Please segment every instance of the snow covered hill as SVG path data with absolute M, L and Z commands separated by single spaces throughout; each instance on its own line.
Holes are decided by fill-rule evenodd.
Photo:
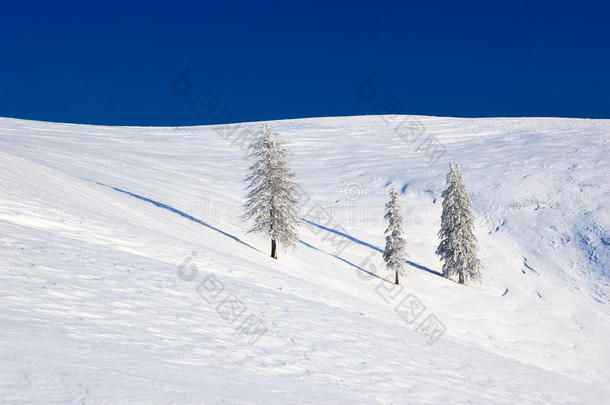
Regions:
M 176 128 L 114 127 L 49 123 L 0 118 L 0 365 L 0 403 L 351 403 L 416 404 L 605 403 L 610 393 L 610 251 L 610 120 L 551 119 L 547 118 L 476 119 L 370 116 L 270 121 L 271 129 L 284 135 L 301 193 L 303 219 L 300 244 L 295 252 L 280 252 L 278 261 L 269 258 L 269 240 L 246 232 L 240 219 L 248 161 L 244 159 L 244 140 L 260 129 L 260 123 Z M 440 196 L 450 161 L 458 163 L 473 202 L 484 280 L 480 288 L 463 287 L 438 276 L 441 265 L 434 253 L 440 220 Z M 393 288 L 378 251 L 384 246 L 382 212 L 392 182 L 401 192 L 410 267 L 402 289 Z M 440 158 L 397 129 L 404 118 L 447 149 Z

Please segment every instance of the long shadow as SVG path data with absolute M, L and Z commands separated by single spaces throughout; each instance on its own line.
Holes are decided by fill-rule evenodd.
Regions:
M 369 275 L 384 281 L 389 282 L 391 282 L 384 278 L 379 276 L 376 274 L 366 270 L 359 266 L 349 261 L 334 254 L 326 252 L 302 240 L 298 240 L 300 241 L 298 242 L 307 247 L 323 253 L 326 253 L 343 262 L 357 269 L 358 270 L 368 274 Z
M 308 219 L 302 218 L 302 222 L 303 221 L 320 229 L 336 234 L 345 238 L 353 242 L 369 248 L 379 252 L 383 254 L 383 249 L 380 248 L 369 243 L 356 238 L 343 232 L 321 225 L 314 222 Z M 438 276 L 442 276 L 442 274 L 425 266 L 419 264 L 409 260 L 405 260 L 406 263 L 413 267 L 427 272 Z
M 156 206 L 177 214 L 191 221 L 195 222 L 204 226 L 234 240 L 239 243 L 252 249 L 259 251 L 259 250 L 235 236 L 224 231 L 207 223 L 171 206 L 142 196 L 125 190 L 98 182 L 94 182 L 97 184 L 114 190 L 128 195 L 135 198 L 148 202 Z

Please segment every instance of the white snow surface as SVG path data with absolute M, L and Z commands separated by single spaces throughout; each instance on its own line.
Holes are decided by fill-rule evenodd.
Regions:
M 415 117 L 446 149 L 445 155 L 432 165 L 425 153 L 397 136 L 393 117 L 363 116 L 270 121 L 272 131 L 282 133 L 290 152 L 290 164 L 304 193 L 302 217 L 324 227 L 304 223 L 300 228 L 300 243 L 294 252 L 279 251 L 279 261 L 269 258 L 269 240 L 244 231 L 249 227 L 240 220 L 248 162 L 236 141 L 237 134 L 259 131 L 261 122 L 217 127 L 117 127 L 48 123 L 0 117 L 0 403 L 209 404 L 235 403 L 390 404 L 603 404 L 610 395 L 610 212 L 610 120 L 542 118 L 497 118 L 471 119 Z M 449 161 L 458 163 L 473 204 L 484 281 L 477 287 L 465 287 L 437 276 L 442 266 L 435 254 L 441 211 L 440 200 Z M 401 194 L 409 265 L 402 290 L 392 289 L 392 274 L 382 266 L 384 208 L 391 182 Z M 261 321 L 268 330 L 254 343 L 238 327 L 248 314 Z M 417 299 L 426 308 L 415 320 L 399 315 L 395 307 L 404 299 Z M 247 308 L 233 323 L 223 317 L 221 301 L 234 296 Z M 447 328 L 436 342 L 417 326 L 431 314 Z M 224 290 L 214 298 L 205 294 L 205 279 L 221 282 Z M 194 280 L 183 280 L 176 271 L 181 263 L 197 269 Z M 309 209 L 317 204 L 325 213 L 322 219 Z

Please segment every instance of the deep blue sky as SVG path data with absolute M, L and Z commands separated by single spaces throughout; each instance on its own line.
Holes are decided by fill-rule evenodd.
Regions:
M 53 121 L 121 125 L 186 125 L 210 123 L 225 108 L 221 121 L 246 121 L 321 116 L 374 114 L 385 97 L 392 96 L 399 100 L 405 113 L 451 116 L 553 116 L 610 118 L 610 6 L 605 2 L 571 2 L 570 6 L 555 2 L 441 2 L 437 1 L 363 2 L 249 2 L 169 2 L 163 5 L 152 2 L 133 3 L 105 1 L 93 6 L 83 2 L 12 2 L 0 5 L 0 116 Z M 189 106 L 198 93 L 207 89 L 218 101 L 212 111 L 198 114 Z M 357 98 L 357 86 L 374 71 L 375 99 L 365 100 Z M 173 92 L 173 80 L 189 66 L 190 90 L 186 96 Z

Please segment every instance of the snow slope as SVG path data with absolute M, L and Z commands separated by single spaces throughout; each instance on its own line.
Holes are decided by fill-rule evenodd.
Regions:
M 280 252 L 279 261 L 268 258 L 269 241 L 246 232 L 240 219 L 247 166 L 236 134 L 259 131 L 260 122 L 219 127 L 144 128 L 60 124 L 0 118 L 0 327 L 0 402 L 5 403 L 442 403 L 604 403 L 610 392 L 609 229 L 610 120 L 542 119 L 465 119 L 426 117 L 415 118 L 446 147 L 446 155 L 432 164 L 424 152 L 399 137 L 391 121 L 379 116 L 287 120 L 269 123 L 286 138 L 293 168 L 304 193 L 301 242 L 295 252 Z M 437 276 L 441 266 L 434 254 L 440 218 L 440 197 L 449 161 L 459 162 L 466 186 L 472 197 L 485 279 L 480 288 L 463 287 Z M 402 290 L 393 289 L 378 250 L 383 247 L 383 209 L 391 182 L 401 189 L 410 266 Z M 260 320 L 267 330 L 258 340 L 237 329 L 244 319 Z M 431 314 L 447 329 L 437 340 L 417 326 Z M 395 311 L 403 298 L 426 307 L 415 320 Z M 245 310 L 232 324 L 227 318 L 225 297 L 235 297 Z

